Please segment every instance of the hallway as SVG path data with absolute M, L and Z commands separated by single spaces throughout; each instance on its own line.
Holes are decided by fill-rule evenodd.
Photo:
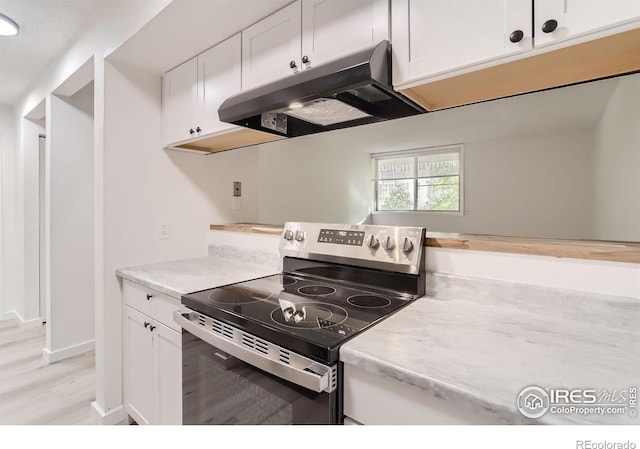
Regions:
M 20 329 L 16 321 L 0 321 L 0 424 L 37 424 L 41 425 L 62 424 L 93 424 L 90 414 L 90 404 L 95 398 L 95 360 L 93 351 L 79 355 L 48 365 L 43 361 L 41 352 L 45 345 L 45 327 L 41 326 L 29 329 Z

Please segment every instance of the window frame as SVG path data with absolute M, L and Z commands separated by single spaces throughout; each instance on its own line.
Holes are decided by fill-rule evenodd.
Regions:
M 454 216 L 464 216 L 464 199 L 465 195 L 464 182 L 464 144 L 454 144 L 449 145 L 430 147 L 424 147 L 408 150 L 379 153 L 371 153 L 374 190 L 374 201 L 373 214 L 404 214 L 408 213 L 417 214 L 439 215 Z M 421 210 L 417 209 L 418 181 L 418 169 L 417 158 L 421 156 L 453 152 L 457 151 L 459 155 L 459 210 L 455 211 L 439 211 Z M 378 177 L 378 160 L 401 158 L 401 157 L 412 156 L 415 158 L 413 178 L 397 178 L 398 180 L 403 179 L 414 180 L 414 209 L 410 210 L 379 210 L 378 197 L 378 184 L 380 180 Z

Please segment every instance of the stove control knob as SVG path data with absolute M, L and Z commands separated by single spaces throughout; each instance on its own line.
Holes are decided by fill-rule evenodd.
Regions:
M 295 232 L 295 240 L 298 241 L 303 241 L 304 239 L 304 232 L 299 230 Z
M 395 242 L 391 236 L 387 235 L 382 241 L 381 244 L 384 249 L 388 251 L 392 250 L 395 246 Z
M 366 239 L 366 246 L 373 249 L 379 246 L 379 241 L 377 237 L 373 234 L 370 234 Z
M 400 244 L 402 251 L 406 253 L 410 253 L 413 249 L 414 245 L 410 238 L 406 237 L 403 237 Z
M 294 236 L 293 232 L 290 230 L 286 230 L 284 233 L 283 238 L 288 241 L 289 241 L 293 240 Z

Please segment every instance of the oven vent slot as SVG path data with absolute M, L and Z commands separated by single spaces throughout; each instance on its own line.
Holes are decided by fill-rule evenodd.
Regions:
M 269 349 L 269 345 L 268 343 L 264 341 L 259 339 L 255 339 L 255 350 L 263 354 L 268 355 Z
M 203 327 L 206 327 L 206 320 L 204 316 L 200 315 L 198 317 L 198 324 Z
M 212 330 L 216 333 L 221 335 L 229 339 L 233 340 L 233 328 L 219 321 L 212 319 Z
M 331 370 L 330 385 L 330 390 L 333 391 L 336 387 L 337 389 L 337 367 L 333 366 Z
M 242 333 L 242 344 L 247 347 L 254 349 L 255 347 L 255 339 L 253 336 L 246 334 Z
M 290 364 L 290 355 L 289 351 L 283 350 L 285 349 L 280 349 L 279 354 L 279 360 L 283 363 L 288 364 L 286 365 Z

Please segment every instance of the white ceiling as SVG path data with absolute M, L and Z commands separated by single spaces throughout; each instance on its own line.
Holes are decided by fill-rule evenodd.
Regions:
M 158 73 L 164 72 L 288 4 L 293 0 L 175 0 L 112 55 L 112 60 L 143 67 Z M 15 104 L 41 74 L 56 58 L 61 56 L 78 38 L 103 18 L 115 7 L 122 7 L 121 0 L 0 0 L 0 12 L 14 19 L 20 25 L 20 34 L 16 37 L 0 39 L 0 104 Z
M 161 74 L 233 35 L 292 2 L 294 0 L 174 0 L 131 38 L 107 57 L 111 62 L 145 69 L 155 73 Z
M 93 25 L 109 7 L 112 0 L 0 0 L 0 13 L 7 15 L 20 25 L 20 33 L 17 37 L 4 38 L 0 37 L 0 104 L 14 104 L 49 64 L 72 44 L 76 36 Z

